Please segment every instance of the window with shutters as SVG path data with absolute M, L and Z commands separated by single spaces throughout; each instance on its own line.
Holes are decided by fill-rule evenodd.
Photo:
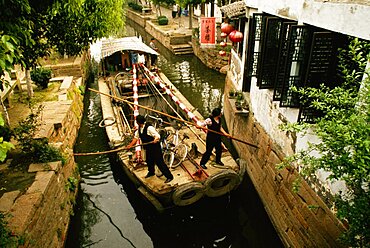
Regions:
M 333 87 L 341 83 L 342 80 L 337 72 L 339 51 L 338 49 L 346 44 L 344 35 L 332 32 L 314 32 L 312 38 L 312 43 L 309 56 L 307 70 L 307 76 L 305 80 L 304 86 L 309 87 L 318 88 L 321 84 L 325 84 L 326 86 Z M 323 112 L 311 107 L 312 99 L 303 99 L 301 103 L 298 119 L 299 122 L 314 123 L 316 118 L 323 116 Z
M 310 30 L 308 26 L 298 25 L 293 25 L 291 29 L 291 34 L 289 37 L 289 43 L 287 61 L 287 65 L 285 69 L 283 84 L 281 94 L 280 107 L 299 107 L 300 105 L 299 94 L 293 88 L 300 89 L 303 85 L 306 74 L 309 49 L 310 49 L 311 34 Z
M 253 18 L 250 18 L 249 25 L 249 32 L 247 48 L 247 56 L 245 62 L 245 67 L 243 87 L 243 91 L 249 91 L 252 77 L 257 75 L 257 67 L 261 50 L 261 45 L 263 21 L 264 14 L 258 14 L 253 14 Z
M 296 22 L 292 22 L 288 21 L 290 22 L 283 22 L 282 24 L 279 45 L 279 49 L 277 63 L 276 77 L 274 83 L 274 89 L 273 100 L 275 101 L 279 101 L 281 100 L 282 90 L 284 82 L 285 70 L 287 66 L 288 55 L 289 41 L 290 41 L 289 37 L 291 34 L 290 30 L 292 26 L 297 24 Z
M 261 42 L 262 46 L 262 50 L 259 63 L 258 61 L 259 68 L 258 71 L 260 71 L 259 76 L 257 80 L 257 85 L 262 89 L 273 88 L 276 76 L 277 68 L 277 63 L 279 56 L 279 46 L 280 40 L 281 30 L 283 19 L 275 17 L 267 17 L 264 23 L 265 25 L 262 30 L 263 30 L 263 41 Z

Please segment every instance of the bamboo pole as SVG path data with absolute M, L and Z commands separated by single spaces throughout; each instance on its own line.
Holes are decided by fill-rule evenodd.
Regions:
M 107 154 L 117 152 L 123 150 L 128 150 L 132 148 L 134 148 L 138 146 L 143 146 L 148 145 L 154 143 L 153 141 L 151 142 L 145 143 L 136 145 L 129 148 L 125 147 L 121 147 L 116 149 L 106 151 L 98 152 L 81 153 L 73 153 L 74 156 L 81 156 L 96 155 Z
M 217 134 L 234 140 L 245 144 L 251 146 L 255 148 L 259 148 L 258 146 L 249 142 L 244 141 L 228 134 L 226 134 L 202 127 L 192 122 L 180 119 L 181 118 L 176 117 L 160 111 L 153 109 L 143 105 L 137 104 L 134 103 L 118 97 L 115 97 L 109 94 L 107 94 L 91 88 L 88 89 L 96 93 L 107 96 L 116 100 L 124 102 L 131 105 L 136 105 L 141 108 L 146 109 L 151 111 L 168 117 L 194 126 L 200 129 L 206 130 Z

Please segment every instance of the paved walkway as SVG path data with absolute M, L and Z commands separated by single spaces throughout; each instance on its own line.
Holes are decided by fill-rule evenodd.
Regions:
M 176 18 L 172 18 L 172 10 L 163 6 L 160 7 L 160 11 L 157 15 L 157 11 L 154 6 L 153 7 L 153 11 L 151 15 L 152 18 L 155 18 L 161 14 L 162 15 L 167 16 L 167 17 L 169 21 L 168 25 L 173 27 L 176 28 L 172 31 L 175 33 L 179 33 L 183 34 L 184 33 L 191 32 L 193 31 L 189 29 L 189 16 L 185 16 L 181 14 L 181 16 L 180 17 L 176 16 Z M 198 17 L 193 17 L 192 22 L 192 28 L 197 28 L 199 24 L 198 23 Z M 166 25 L 162 27 L 166 28 Z

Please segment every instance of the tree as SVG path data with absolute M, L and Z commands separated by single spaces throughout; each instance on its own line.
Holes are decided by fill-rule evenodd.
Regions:
M 189 29 L 192 29 L 193 25 L 192 26 L 193 12 L 193 6 L 196 5 L 201 4 L 207 2 L 204 0 L 179 0 L 179 5 L 183 8 L 187 6 L 188 6 L 189 10 Z
M 0 90 L 5 82 L 2 77 L 7 70 L 9 73 L 15 64 L 21 64 L 26 70 L 26 79 L 29 99 L 33 96 L 33 92 L 30 77 L 30 70 L 35 68 L 38 64 L 39 58 L 49 55 L 52 50 L 56 50 L 63 54 L 72 55 L 77 55 L 87 49 L 90 43 L 99 38 L 110 35 L 118 35 L 123 32 L 124 16 L 123 10 L 124 4 L 124 0 L 69 0 L 65 1 L 55 0 L 40 0 L 36 1 L 20 0 L 4 0 L 0 2 L 0 14 L 1 18 L 0 27 Z
M 29 1 L 23 0 L 5 0 L 0 2 L 0 13 L 2 20 L 0 27 L 3 31 L 3 35 L 8 35 L 16 40 L 21 56 L 16 60 L 14 58 L 12 64 L 21 63 L 26 69 L 26 78 L 29 97 L 33 95 L 30 78 L 29 70 L 37 66 L 39 58 L 49 55 L 52 49 L 68 55 L 76 55 L 88 48 L 89 44 L 97 39 L 108 35 L 117 34 L 121 31 L 124 23 L 123 4 L 124 6 L 124 0 L 70 0 L 66 1 L 50 0 Z M 0 73 L 5 70 L 9 70 L 0 63 Z
M 289 124 L 282 129 L 289 131 L 299 131 L 311 128 L 320 139 L 322 143 L 316 144 L 310 143 L 308 150 L 298 152 L 284 161 L 280 166 L 293 166 L 298 163 L 301 167 L 300 174 L 305 177 L 314 177 L 316 171 L 323 170 L 329 173 L 328 180 L 339 180 L 345 182 L 346 190 L 337 195 L 335 203 L 338 217 L 349 224 L 348 230 L 342 235 L 341 240 L 346 244 L 353 247 L 368 247 L 370 243 L 370 194 L 369 190 L 370 174 L 370 85 L 369 70 L 366 66 L 370 64 L 370 43 L 352 39 L 348 50 L 342 50 L 340 54 L 340 68 L 344 81 L 341 85 L 333 88 L 322 85 L 318 89 L 312 88 L 301 89 L 298 91 L 304 99 L 313 99 L 311 107 L 323 112 L 323 117 L 319 118 L 315 124 L 310 125 L 301 123 Z M 318 152 L 319 156 L 312 155 L 312 151 Z

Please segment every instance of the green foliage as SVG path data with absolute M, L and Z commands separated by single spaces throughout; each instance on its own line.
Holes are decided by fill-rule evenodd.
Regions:
M 192 37 L 195 38 L 199 38 L 200 36 L 200 30 L 198 26 L 196 29 L 195 27 L 192 31 Z
M 301 131 L 310 126 L 322 142 L 315 144 L 310 143 L 307 151 L 301 151 L 287 158 L 280 166 L 293 166 L 298 163 L 301 167 L 300 174 L 306 177 L 314 176 L 317 170 L 323 170 L 329 173 L 328 180 L 339 180 L 345 182 L 347 190 L 336 196 L 336 205 L 338 218 L 349 224 L 349 228 L 342 236 L 343 243 L 352 247 L 367 247 L 370 243 L 370 196 L 369 192 L 370 170 L 370 78 L 363 79 L 363 74 L 369 75 L 369 71 L 365 71 L 370 52 L 370 43 L 352 39 L 348 50 L 342 50 L 340 54 L 340 69 L 345 80 L 343 84 L 334 88 L 330 88 L 324 85 L 317 89 L 307 88 L 298 90 L 303 97 L 313 99 L 311 107 L 323 112 L 324 116 L 317 120 L 316 124 L 300 124 L 288 125 L 283 128 L 288 131 Z M 320 154 L 316 157 L 311 151 Z
M 124 27 L 124 0 L 87 0 L 51 1 L 43 0 L 35 1 L 13 0 L 11 1 L 0 1 L 0 14 L 1 18 L 0 27 L 0 77 L 12 68 L 14 64 L 20 64 L 27 69 L 33 68 L 38 64 L 39 58 L 50 55 L 52 49 L 54 49 L 62 54 L 75 55 L 79 54 L 88 48 L 89 44 L 99 38 L 106 37 L 112 35 L 122 35 Z M 1 78 L 0 85 L 0 90 L 4 82 Z
M 161 25 L 167 25 L 169 20 L 168 19 L 166 16 L 159 16 L 158 19 L 158 24 Z
M 32 145 L 33 139 L 36 133 L 36 132 L 41 124 L 40 115 L 43 108 L 42 104 L 38 108 L 34 109 L 32 108 L 30 113 L 24 120 L 20 121 L 18 125 L 13 131 L 16 140 L 17 140 L 20 147 L 24 153 L 31 153 L 33 149 L 32 150 Z
M 9 74 L 13 67 L 14 63 L 20 60 L 21 56 L 20 51 L 18 47 L 18 43 L 17 39 L 11 36 L 7 35 L 3 35 L 1 31 L 0 32 L 0 90 L 4 90 L 4 84 L 9 83 L 2 77 L 4 74 L 6 70 Z
M 22 238 L 12 234 L 11 230 L 8 228 L 8 224 L 3 213 L 1 211 L 0 214 L 0 247 L 10 247 L 8 248 L 14 247 L 14 248 L 24 244 L 24 240 Z
M 78 185 L 78 179 L 77 179 L 74 177 L 69 177 L 66 182 L 65 188 L 71 192 L 74 192 L 76 189 Z
M 136 11 L 137 11 L 141 13 L 142 11 L 143 6 L 142 5 L 135 2 L 129 2 L 128 5 L 129 7 Z
M 14 145 L 9 142 L 11 133 L 9 128 L 4 126 L 6 125 L 5 124 L 3 119 L 1 115 L 0 116 L 0 128 L 1 132 L 0 141 L 0 162 L 2 162 L 6 159 L 8 151 L 14 148 Z
M 32 148 L 32 154 L 31 152 L 32 157 L 35 162 L 47 162 L 58 161 L 62 161 L 63 164 L 65 164 L 65 160 L 66 160 L 58 149 L 48 144 L 48 140 L 46 139 L 36 139 L 38 140 L 33 140 L 31 144 Z
M 48 86 L 49 80 L 51 77 L 51 73 L 53 72 L 49 69 L 40 67 L 31 71 L 31 77 L 32 81 L 34 81 L 36 85 L 42 88 L 42 89 L 46 89 Z
M 24 153 L 34 162 L 48 162 L 61 160 L 64 164 L 65 159 L 59 150 L 49 145 L 47 139 L 33 139 L 41 124 L 40 116 L 43 106 L 40 105 L 37 109 L 31 109 L 31 114 L 26 117 L 26 119 L 22 120 L 18 125 L 13 131 L 15 137 L 23 153 Z

